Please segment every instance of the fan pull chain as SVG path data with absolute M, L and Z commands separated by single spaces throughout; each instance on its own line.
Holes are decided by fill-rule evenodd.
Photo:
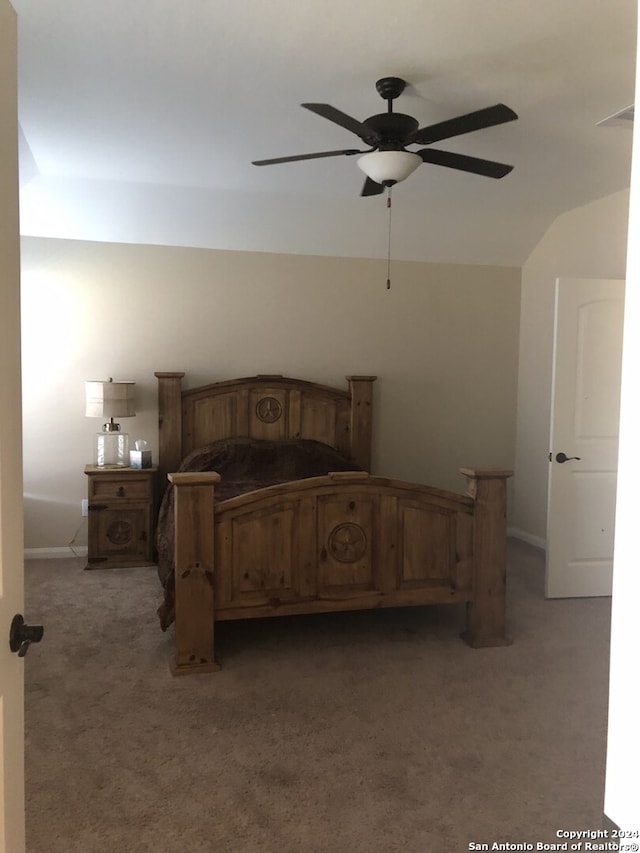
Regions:
M 388 242 L 387 265 L 387 278 L 386 287 L 388 291 L 391 286 L 390 272 L 391 256 L 391 189 L 390 185 L 387 189 L 387 207 L 389 212 L 388 219 Z

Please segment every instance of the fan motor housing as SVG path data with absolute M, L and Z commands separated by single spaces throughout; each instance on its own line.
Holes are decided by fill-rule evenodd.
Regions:
M 413 117 L 399 113 L 381 113 L 368 118 L 362 123 L 367 129 L 372 131 L 371 136 L 362 137 L 365 142 L 373 146 L 398 145 L 403 146 L 410 143 L 419 126 L 418 121 Z

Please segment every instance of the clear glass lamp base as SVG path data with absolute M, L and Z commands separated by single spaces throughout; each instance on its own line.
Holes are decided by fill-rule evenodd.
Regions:
M 94 464 L 99 467 L 129 467 L 129 438 L 128 434 L 116 431 L 96 433 L 94 460 Z

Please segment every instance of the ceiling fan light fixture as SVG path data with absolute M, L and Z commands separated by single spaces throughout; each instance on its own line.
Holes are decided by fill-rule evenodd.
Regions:
M 405 151 L 386 150 L 370 152 L 358 158 L 357 163 L 359 168 L 373 181 L 384 186 L 391 186 L 406 179 L 424 160 L 417 154 Z

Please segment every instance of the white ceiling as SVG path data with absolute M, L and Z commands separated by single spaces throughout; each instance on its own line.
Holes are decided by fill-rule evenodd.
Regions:
M 435 147 L 514 164 L 514 172 L 499 181 L 426 164 L 393 190 L 393 254 L 396 259 L 520 265 L 558 214 L 629 185 L 632 126 L 600 127 L 597 122 L 634 102 L 636 0 L 366 0 L 101 0 L 11 0 L 18 13 L 22 231 L 26 235 L 360 257 L 386 257 L 388 216 L 384 196 L 360 198 L 363 176 L 353 158 L 341 157 L 263 167 L 250 165 L 253 159 L 362 146 L 356 136 L 299 106 L 302 102 L 326 102 L 360 120 L 387 109 L 374 87 L 380 76 L 399 75 L 410 84 L 393 108 L 416 117 L 422 126 L 503 101 L 518 113 L 520 120 L 439 143 Z

